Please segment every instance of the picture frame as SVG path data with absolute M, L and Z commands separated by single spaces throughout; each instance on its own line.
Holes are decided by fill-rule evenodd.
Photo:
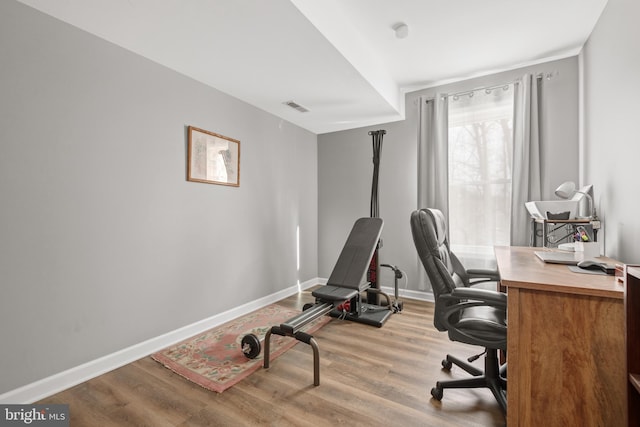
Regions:
M 188 126 L 188 158 L 187 177 L 188 181 L 222 185 L 240 187 L 240 141 L 229 137 L 195 127 Z

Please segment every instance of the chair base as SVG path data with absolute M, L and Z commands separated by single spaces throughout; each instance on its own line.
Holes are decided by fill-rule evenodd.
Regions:
M 443 381 L 439 381 L 431 391 L 432 396 L 437 400 L 441 400 L 443 396 L 443 390 L 447 388 L 489 388 L 496 399 L 502 410 L 505 415 L 507 410 L 506 393 L 507 381 L 505 377 L 506 367 L 500 367 L 496 349 L 487 349 L 484 372 L 468 363 L 450 355 L 446 355 L 446 360 L 443 360 L 443 367 L 448 370 L 453 363 L 472 375 L 473 378 Z

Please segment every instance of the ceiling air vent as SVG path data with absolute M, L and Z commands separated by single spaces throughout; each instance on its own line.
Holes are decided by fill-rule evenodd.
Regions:
M 284 104 L 302 113 L 308 112 L 310 111 L 306 108 L 293 101 L 285 101 Z

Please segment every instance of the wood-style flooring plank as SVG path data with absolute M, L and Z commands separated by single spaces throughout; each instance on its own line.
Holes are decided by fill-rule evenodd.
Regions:
M 313 387 L 313 358 L 311 348 L 302 342 L 272 361 L 269 370 L 260 369 L 234 386 L 220 394 L 206 390 L 188 381 L 147 357 L 45 399 L 38 403 L 70 403 L 71 426 L 257 426 L 331 426 L 338 425 L 361 426 L 505 426 L 505 420 L 496 401 L 488 390 L 446 390 L 442 402 L 431 399 L 430 390 L 439 379 L 468 377 L 466 373 L 455 367 L 450 373 L 442 370 L 441 361 L 448 352 L 465 358 L 477 353 L 483 349 L 449 341 L 446 333 L 439 333 L 433 326 L 433 303 L 405 299 L 403 312 L 392 316 L 382 328 L 335 319 L 313 334 L 320 348 L 320 386 Z M 309 290 L 280 301 L 283 306 L 300 309 L 304 303 L 314 302 Z M 482 358 L 475 364 L 482 365 Z

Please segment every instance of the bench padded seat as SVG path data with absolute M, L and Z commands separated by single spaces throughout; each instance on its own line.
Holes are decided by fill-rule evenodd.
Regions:
M 325 285 L 313 291 L 312 295 L 322 301 L 333 302 L 341 302 L 349 300 L 357 296 L 359 290 L 350 288 L 334 286 L 330 285 Z

